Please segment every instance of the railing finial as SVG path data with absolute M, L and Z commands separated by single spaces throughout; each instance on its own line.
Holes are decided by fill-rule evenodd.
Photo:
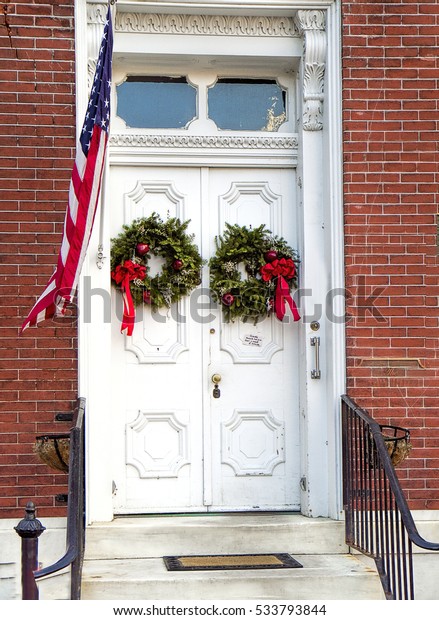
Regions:
M 36 511 L 35 504 L 30 500 L 26 505 L 25 512 L 25 516 L 14 529 L 21 538 L 38 538 L 43 532 L 46 528 L 42 524 L 35 516 Z
M 34 572 L 38 567 L 38 538 L 46 528 L 42 524 L 35 516 L 36 510 L 35 505 L 31 500 L 26 504 L 25 517 L 14 528 L 17 533 L 22 539 L 21 548 L 22 594 L 22 600 L 39 600 L 38 588 L 35 581 Z

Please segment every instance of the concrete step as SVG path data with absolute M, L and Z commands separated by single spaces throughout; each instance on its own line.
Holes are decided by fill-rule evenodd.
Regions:
M 39 579 L 38 581 L 39 597 L 40 600 L 70 600 L 70 568 L 67 568 L 62 571 L 53 575 Z
M 368 600 L 384 599 L 377 573 L 350 554 L 323 555 L 299 555 L 295 556 L 304 568 L 268 570 L 206 571 L 168 572 L 161 558 L 145 558 L 118 560 L 88 560 L 84 563 L 82 591 L 82 599 L 87 600 L 289 600 Z
M 260 514 L 247 514 L 141 517 L 117 518 L 111 523 L 94 524 L 87 529 L 85 558 L 83 572 L 82 598 L 90 600 L 99 599 L 142 600 L 225 600 L 229 599 L 328 600 L 373 599 L 382 598 L 382 591 L 376 571 L 348 553 L 344 540 L 344 523 L 326 519 L 311 519 L 295 514 Z M 279 569 L 169 572 L 162 559 L 165 555 L 254 554 L 260 553 L 289 553 L 304 565 L 301 569 Z
M 344 526 L 342 522 L 322 518 L 310 519 L 297 514 L 257 514 L 253 513 L 204 516 L 140 517 L 118 518 L 110 523 L 97 523 L 87 528 L 86 543 L 86 559 L 149 558 L 183 554 L 235 554 L 258 553 L 324 554 L 342 554 L 348 551 L 344 541 Z

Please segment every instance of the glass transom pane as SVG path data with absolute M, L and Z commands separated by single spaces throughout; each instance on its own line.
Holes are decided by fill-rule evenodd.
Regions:
M 117 115 L 123 119 L 129 127 L 148 128 L 184 128 L 196 117 L 197 97 L 197 90 L 188 83 L 186 77 L 148 76 L 128 76 L 126 81 L 116 87 L 117 95 Z
M 286 121 L 286 93 L 275 80 L 244 79 L 234 78 L 220 78 L 208 91 L 208 116 L 220 129 L 233 130 L 268 131 L 273 132 L 278 131 L 280 125 Z

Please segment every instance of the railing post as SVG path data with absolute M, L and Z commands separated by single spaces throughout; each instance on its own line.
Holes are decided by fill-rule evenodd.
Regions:
M 39 600 L 39 591 L 34 576 L 34 572 L 38 567 L 38 538 L 46 528 L 41 523 L 35 516 L 36 509 L 34 503 L 30 501 L 27 503 L 25 511 L 25 518 L 20 521 L 18 525 L 14 528 L 22 540 L 21 545 L 21 568 L 22 590 L 22 600 Z

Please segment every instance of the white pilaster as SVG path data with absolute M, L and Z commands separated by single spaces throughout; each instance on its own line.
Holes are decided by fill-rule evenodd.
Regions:
M 80 278 L 79 289 L 79 394 L 86 398 L 86 498 L 88 523 L 99 521 L 108 521 L 113 518 L 112 495 L 112 480 L 109 465 L 111 461 L 111 426 L 107 418 L 110 411 L 111 353 L 110 321 L 105 319 L 105 305 L 109 305 L 110 272 L 109 265 L 109 241 L 104 249 L 105 261 L 102 269 L 98 269 L 96 264 L 101 213 L 98 205 L 94 228 Z M 77 126 L 81 129 L 89 94 L 89 73 L 94 71 L 105 20 L 107 4 L 93 4 L 91 8 L 85 0 L 76 3 L 77 95 Z M 104 237 L 109 240 L 108 223 L 103 221 Z M 103 186 L 109 176 L 104 174 Z M 102 188 L 101 197 L 105 192 L 105 187 Z
M 303 290 L 303 325 L 302 352 L 303 358 L 301 383 L 302 389 L 301 407 L 303 428 L 302 463 L 304 481 L 302 487 L 302 512 L 310 516 L 326 516 L 328 509 L 328 449 L 327 442 L 328 426 L 326 393 L 325 389 L 329 370 L 325 362 L 327 344 L 325 306 L 325 299 L 328 288 L 327 268 L 322 250 L 326 242 L 324 213 L 323 146 L 323 103 L 326 47 L 325 12 L 318 10 L 299 10 L 296 15 L 296 23 L 303 35 L 304 49 L 301 68 L 302 88 L 302 108 L 299 139 L 300 148 L 299 187 L 303 236 L 301 286 Z M 314 336 L 320 339 L 320 378 L 313 378 L 313 372 L 316 368 L 316 347 L 311 346 L 311 340 Z M 317 331 L 310 329 L 313 321 L 319 324 Z

